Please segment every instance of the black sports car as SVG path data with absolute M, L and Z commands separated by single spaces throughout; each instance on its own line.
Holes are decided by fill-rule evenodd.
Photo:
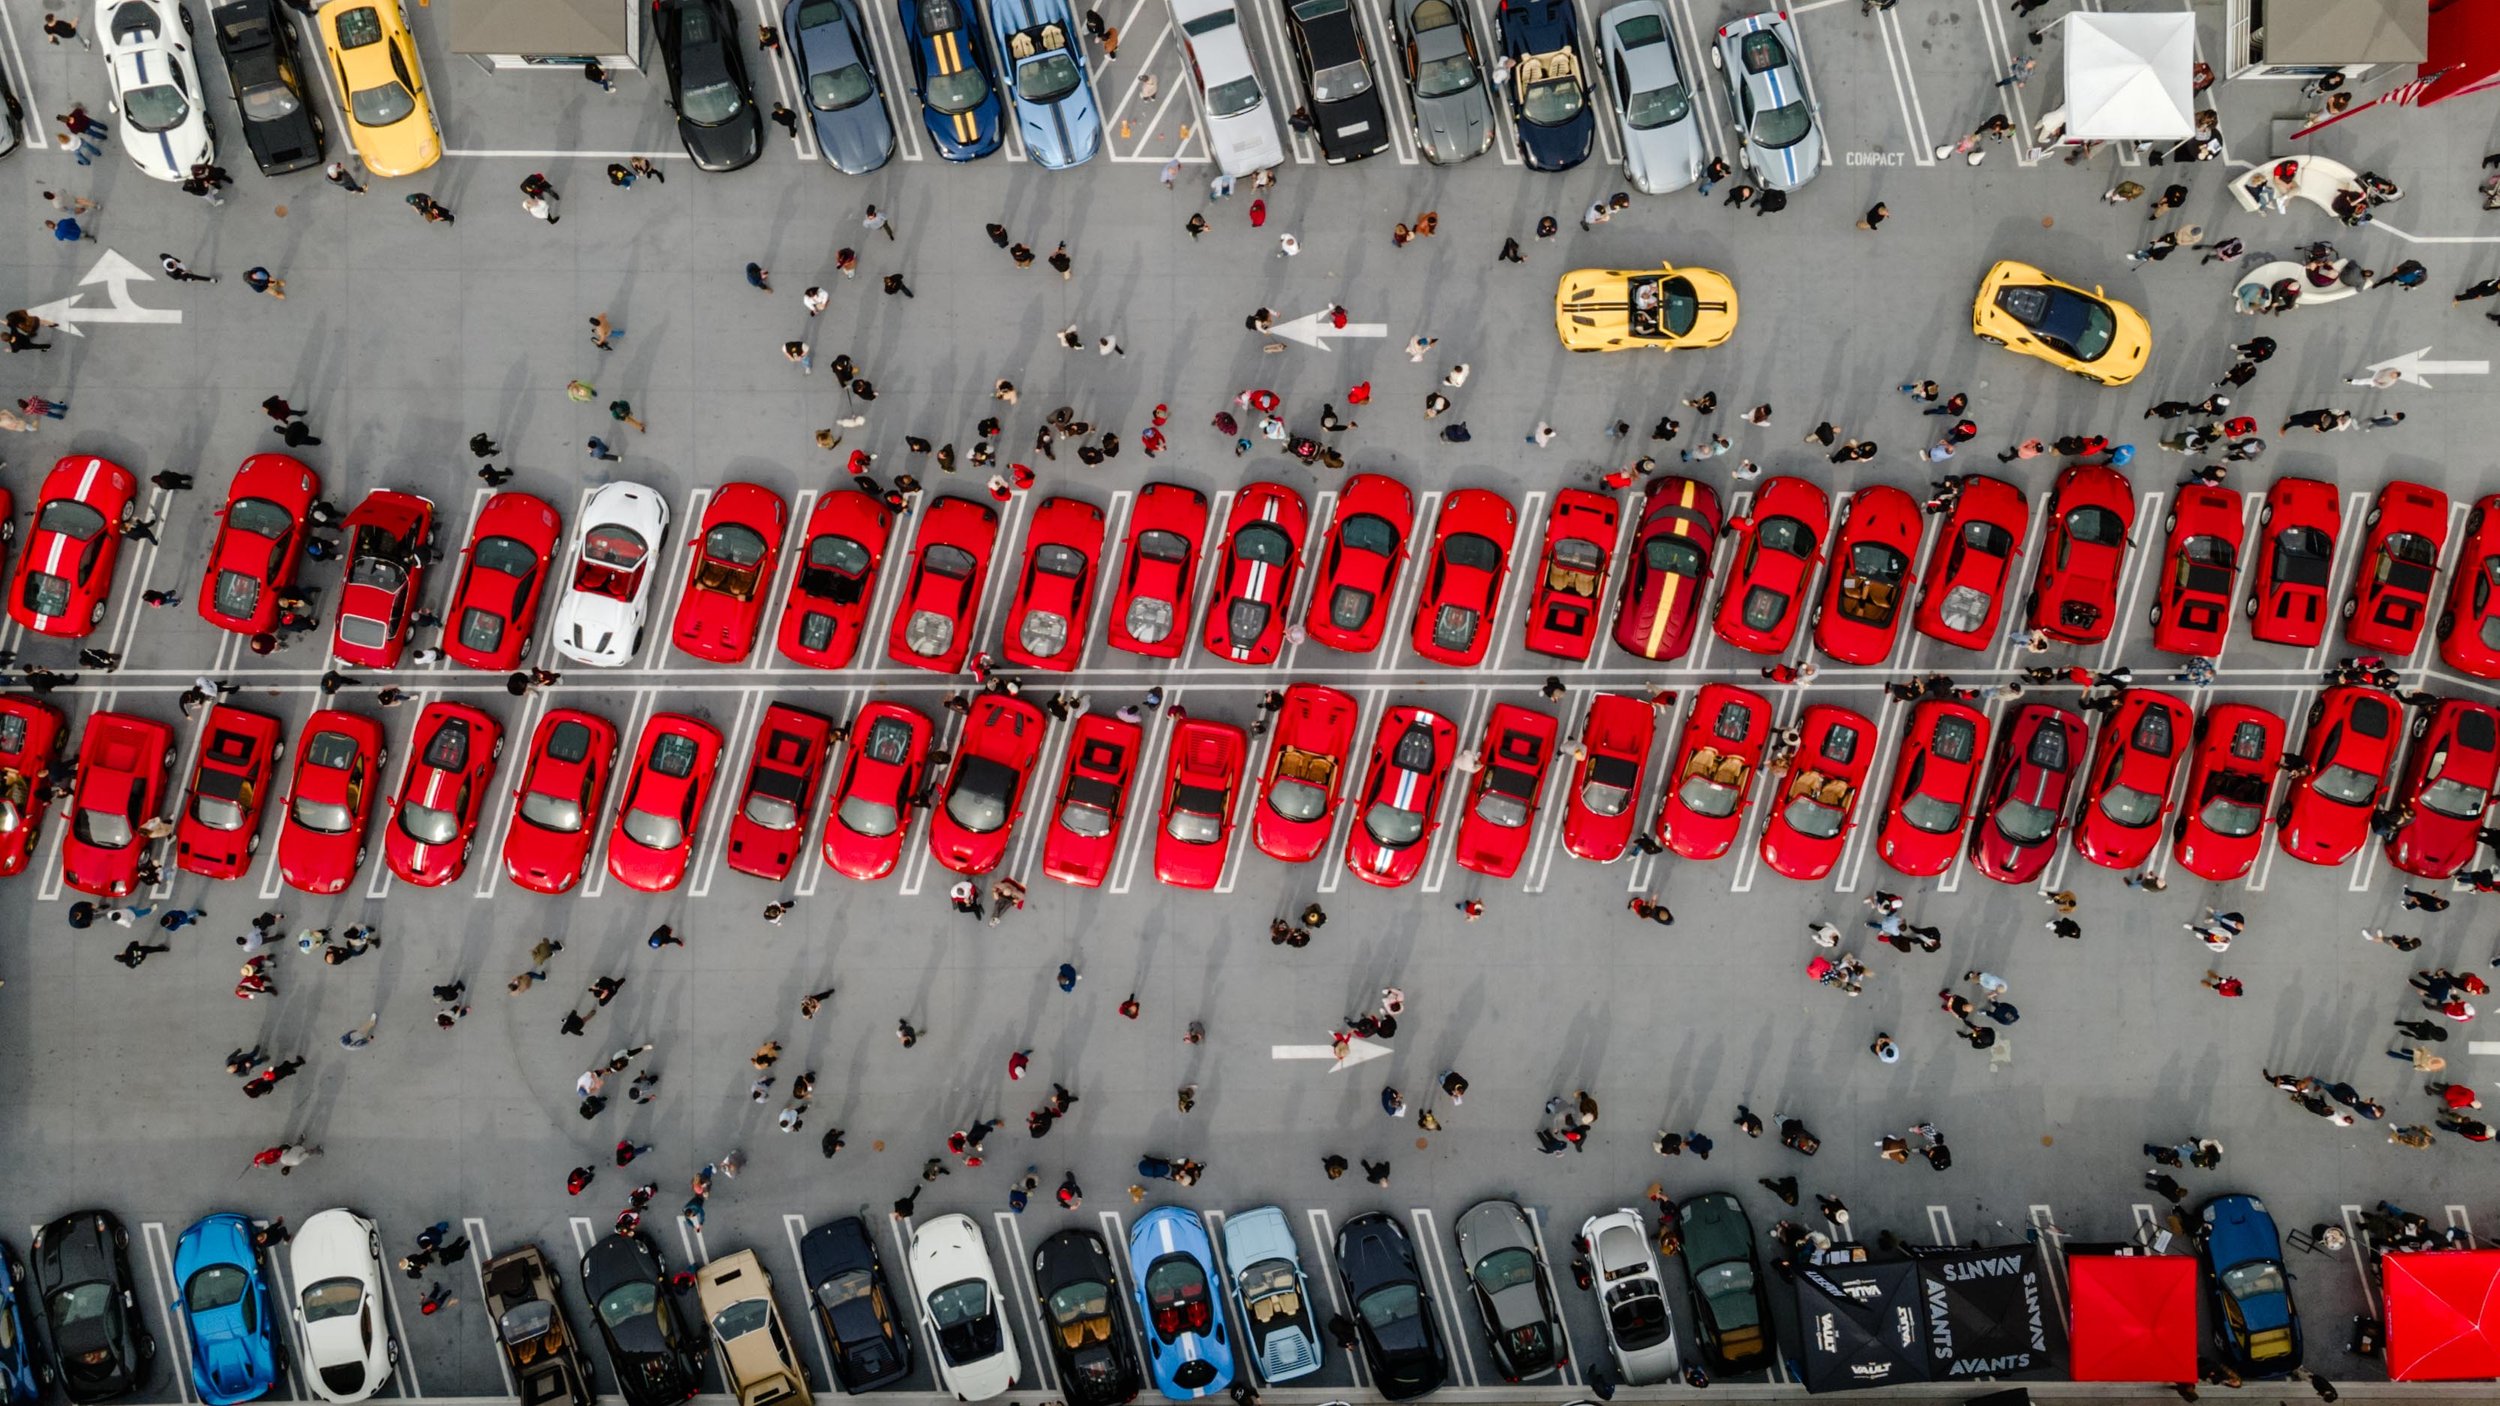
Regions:
M 55 1371 L 71 1402 L 100 1403 L 130 1394 L 149 1385 L 156 1345 L 137 1308 L 127 1257 L 128 1232 L 113 1214 L 102 1211 L 81 1211 L 55 1221 L 38 1231 L 30 1253 Z
M 1134 1399 L 1140 1389 L 1141 1373 L 1130 1331 L 1122 1321 L 1121 1294 L 1115 1264 L 1101 1238 L 1090 1231 L 1068 1230 L 1049 1236 L 1034 1253 L 1033 1278 L 1044 1321 L 1044 1335 L 1072 1406 L 1116 1406 Z
M 754 162 L 760 154 L 761 121 L 742 54 L 740 21 L 723 0 L 652 0 L 653 25 L 665 66 L 671 105 L 683 145 L 699 169 L 718 172 L 735 170 Z
M 1350 1219 L 1337 1233 L 1335 1248 L 1338 1271 L 1349 1300 L 1353 1303 L 1359 1340 L 1381 1395 L 1392 1401 L 1423 1396 L 1444 1384 L 1450 1368 L 1436 1313 L 1408 1236 L 1395 1218 L 1375 1211 Z
M 912 1373 L 913 1343 L 899 1318 L 872 1234 L 860 1217 L 847 1217 L 811 1228 L 801 1240 L 800 1256 L 811 1302 L 831 1346 L 834 1371 L 844 1392 L 854 1394 L 901 1381 Z
M 668 1286 L 664 1259 L 649 1237 L 611 1234 L 594 1245 L 581 1260 L 581 1289 L 590 1303 L 620 1391 L 629 1406 L 674 1406 L 695 1396 L 700 1389 L 707 1356 L 702 1318 L 684 1316 Z
M 1390 140 L 1385 109 L 1364 49 L 1360 27 L 1349 0 L 1300 0 L 1288 7 L 1294 59 L 1308 100 L 1308 108 L 1321 151 L 1331 165 L 1368 157 L 1386 148 Z
M 295 27 L 280 14 L 274 0 L 232 0 L 211 9 L 212 25 L 243 120 L 244 137 L 263 175 L 279 175 L 321 165 L 325 151 L 325 126 L 304 85 Z

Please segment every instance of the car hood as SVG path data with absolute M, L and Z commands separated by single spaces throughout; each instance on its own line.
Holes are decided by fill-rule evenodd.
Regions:
M 865 175 L 881 168 L 891 159 L 896 141 L 880 98 L 874 97 L 838 112 L 816 112 L 813 125 L 817 139 L 828 163 L 847 175 Z
M 684 146 L 699 168 L 707 171 L 724 172 L 741 168 L 755 161 L 760 154 L 761 120 L 752 102 L 744 102 L 736 115 L 717 126 L 707 127 L 680 121 L 678 127 Z
M 643 613 L 642 600 L 629 603 L 608 596 L 567 590 L 557 614 L 557 642 L 566 654 L 586 662 L 623 663 L 632 656 L 635 629 Z
M 1427 159 L 1437 163 L 1455 163 L 1482 153 L 1489 140 L 1493 115 L 1481 81 L 1476 87 L 1450 97 L 1418 99 L 1415 106 L 1419 138 Z
M 192 1325 L 196 1354 L 195 1378 L 205 1398 L 217 1402 L 238 1402 L 258 1395 L 273 1383 L 268 1358 L 259 1349 L 260 1339 L 244 1334 L 239 1321 L 223 1315 L 208 1320 L 194 1319 Z
M 1635 187 L 1645 194 L 1667 194 L 1695 183 L 1706 159 L 1697 116 L 1689 114 L 1685 119 L 1663 127 L 1639 131 L 1623 129 L 1626 171 Z

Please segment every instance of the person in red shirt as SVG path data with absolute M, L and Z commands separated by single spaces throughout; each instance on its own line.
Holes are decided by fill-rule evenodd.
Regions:
M 2225 998 L 2236 998 L 2244 995 L 2244 985 L 2238 977 L 2224 977 L 2209 969 L 2205 974 L 2201 984 Z

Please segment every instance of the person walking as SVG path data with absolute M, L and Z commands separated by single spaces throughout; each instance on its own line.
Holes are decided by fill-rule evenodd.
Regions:
M 248 286 L 254 291 L 282 300 L 286 297 L 284 280 L 275 278 L 266 267 L 256 266 L 247 270 L 243 276 Z

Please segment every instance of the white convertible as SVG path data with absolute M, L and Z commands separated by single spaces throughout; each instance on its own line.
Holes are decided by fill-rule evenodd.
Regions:
M 640 651 L 651 594 L 657 575 L 655 560 L 671 519 L 666 502 L 657 491 L 635 483 L 616 482 L 594 491 L 577 522 L 574 572 L 556 612 L 556 646 L 567 658 L 590 665 L 617 666 L 629 663 Z
M 911 1278 L 921 1296 L 920 1315 L 923 1335 L 938 1348 L 937 1368 L 940 1386 L 965 1402 L 988 1400 L 1008 1391 L 1022 1371 L 1017 1344 L 1003 1317 L 997 1274 L 979 1230 L 968 1216 L 954 1212 L 916 1226 L 908 1249 Z
M 295 1310 L 305 1346 L 307 1383 L 323 1401 L 351 1404 L 369 1398 L 385 1384 L 399 1353 L 390 1332 L 383 1295 L 381 1247 L 374 1223 L 347 1209 L 330 1209 L 312 1215 L 297 1229 L 291 1243 L 290 1271 L 296 1290 Z
M 120 140 L 136 168 L 150 177 L 171 182 L 187 180 L 193 166 L 214 161 L 214 135 L 195 60 L 188 43 L 194 22 L 178 0 L 98 0 L 95 21 L 114 94 L 114 112 L 120 117 Z

